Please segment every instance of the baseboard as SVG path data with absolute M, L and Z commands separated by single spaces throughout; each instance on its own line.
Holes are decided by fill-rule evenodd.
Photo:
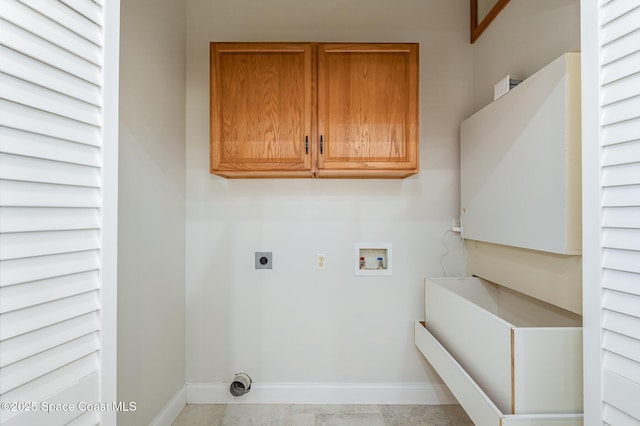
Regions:
M 177 392 L 154 419 L 150 423 L 151 426 L 171 426 L 187 403 L 187 386 L 185 385 Z
M 192 404 L 340 404 L 378 404 L 401 405 L 411 404 L 422 405 L 432 405 L 457 404 L 456 400 L 444 384 L 414 383 L 396 383 L 386 384 L 366 383 L 362 384 L 342 383 L 253 383 L 249 392 L 243 396 L 237 397 L 232 396 L 229 391 L 229 384 L 219 383 L 188 383 L 186 387 L 187 391 L 187 403 Z

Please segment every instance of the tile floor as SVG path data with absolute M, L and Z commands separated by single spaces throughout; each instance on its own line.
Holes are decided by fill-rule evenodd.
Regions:
M 237 404 L 235 405 L 187 405 L 173 424 L 173 426 L 290 426 L 431 426 L 473 426 L 472 422 L 459 405 L 294 405 L 259 405 Z

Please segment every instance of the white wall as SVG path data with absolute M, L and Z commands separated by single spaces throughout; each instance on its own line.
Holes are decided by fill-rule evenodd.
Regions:
M 478 0 L 477 3 L 477 15 L 478 23 L 482 22 L 482 21 L 496 4 L 498 0 Z
M 493 85 L 508 74 L 514 79 L 525 79 L 564 53 L 580 51 L 580 0 L 511 0 L 474 44 L 473 53 L 473 89 L 474 93 L 473 112 L 493 101 Z
M 185 66 L 186 58 L 184 2 L 143 0 L 121 0 L 120 117 L 118 275 L 118 401 L 137 401 L 137 411 L 118 413 L 118 425 L 147 425 L 185 384 L 185 93 Z
M 347 2 L 307 0 L 191 0 L 187 7 L 187 383 L 224 383 L 240 371 L 248 373 L 256 383 L 304 382 L 309 383 L 426 383 L 439 381 L 413 345 L 413 319 L 423 318 L 423 276 L 443 276 L 442 260 L 448 274 L 461 274 L 464 266 L 458 240 L 452 233 L 442 238 L 459 210 L 458 125 L 471 110 L 471 53 L 468 2 L 444 0 L 352 0 Z M 209 41 L 403 41 L 420 43 L 420 98 L 421 172 L 407 180 L 314 180 L 306 179 L 229 180 L 208 174 L 209 143 Z M 393 243 L 393 277 L 353 277 L 354 243 L 367 241 Z M 274 270 L 254 270 L 254 251 L 273 251 Z M 327 271 L 315 270 L 315 253 L 327 254 Z

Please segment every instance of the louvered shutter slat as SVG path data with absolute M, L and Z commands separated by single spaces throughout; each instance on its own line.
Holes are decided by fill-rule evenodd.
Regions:
M 91 229 L 95 229 L 99 227 L 99 223 L 98 210 L 94 208 L 48 208 L 44 207 L 39 209 L 16 207 L 0 207 L 0 232 L 4 233 L 15 232 L 24 232 L 68 230 Z
M 640 393 L 640 384 L 634 382 L 623 376 L 605 370 L 603 377 L 603 393 L 605 403 L 617 409 L 634 419 L 640 419 L 640 406 L 636 398 Z M 634 424 L 632 423 L 621 423 L 624 424 Z
M 50 65 L 93 84 L 100 85 L 100 67 L 60 47 L 17 26 L 10 22 L 0 19 L 0 38 L 5 46 L 16 51 Z
M 603 150 L 602 165 L 605 166 L 622 165 L 635 163 L 636 164 L 640 162 L 640 141 L 633 141 L 631 142 L 620 143 L 604 147 Z
M 640 132 L 640 119 L 636 118 L 631 120 L 614 123 L 603 127 L 602 132 L 602 144 L 605 146 L 626 142 L 638 140 L 638 135 Z
M 4 235 L 2 241 L 0 241 L 0 260 L 28 258 L 40 256 L 61 254 L 95 250 L 99 250 L 99 235 L 97 230 L 70 230 L 66 231 L 32 232 L 26 233 L 11 233 Z
M 97 413 L 89 411 L 85 412 L 68 423 L 66 423 L 66 426 L 94 426 L 99 423 L 99 418 Z
M 67 96 L 73 98 L 83 101 L 91 105 L 100 106 L 100 87 L 96 85 L 80 79 L 47 64 L 19 53 L 3 46 L 0 46 L 0 72 L 23 80 L 36 85 L 49 88 Z
M 0 300 L 0 313 L 6 313 L 49 302 L 96 290 L 99 288 L 99 277 L 97 271 L 86 272 L 30 282 L 19 285 L 0 287 L 0 293 L 2 297 Z
M 640 318 L 640 296 L 628 293 L 619 292 L 606 289 L 603 298 L 603 307 L 609 311 L 619 313 L 621 313 L 632 316 L 636 318 Z M 640 345 L 640 341 L 634 344 Z
M 18 26 L 30 33 L 47 40 L 51 43 L 81 58 L 86 61 L 96 65 L 101 65 L 101 55 L 96 45 L 92 43 L 61 25 L 16 0 L 0 0 L 0 18 L 1 18 Z
M 610 405 L 605 405 L 604 409 L 603 418 L 603 426 L 616 425 L 635 426 L 639 426 L 639 422 L 632 417 L 621 411 L 614 408 Z
M 0 326 L 0 336 L 3 340 L 26 334 L 44 327 L 74 318 L 78 316 L 97 311 L 98 307 L 97 292 L 90 292 L 45 303 L 16 311 L 13 311 L 3 315 L 3 320 Z
M 619 60 L 627 56 L 634 54 L 636 50 L 632 45 L 635 44 L 640 44 L 640 32 L 635 32 L 627 35 L 620 39 L 616 39 L 609 44 L 603 54 L 603 64 L 609 64 Z
M 104 4 L 100 1 L 84 0 L 60 0 L 65 4 L 80 14 L 94 22 L 99 23 L 102 15 L 102 9 L 101 5 Z
M 602 205 L 605 207 L 622 207 L 626 206 L 631 207 L 636 207 L 639 205 L 633 200 L 640 199 L 640 185 L 628 185 L 630 186 L 610 187 L 605 190 L 602 196 Z
M 28 182 L 44 183 L 97 188 L 100 184 L 99 169 L 95 167 L 90 167 L 45 159 L 38 159 L 31 157 L 18 156 L 7 154 L 0 154 L 0 179 Z
M 59 139 L 66 140 L 89 145 L 99 146 L 101 136 L 99 127 L 43 111 L 19 104 L 4 100 L 0 100 L 0 126 L 21 130 L 31 133 L 35 133 Z
M 637 23 L 640 18 L 640 6 L 627 5 L 631 7 L 623 13 L 618 14 L 615 18 L 615 25 L 611 25 L 602 40 L 603 44 L 607 44 L 613 41 L 626 36 L 634 32 L 637 27 Z M 606 23 L 612 22 L 610 21 Z
M 602 83 L 607 84 L 623 78 L 640 72 L 640 52 L 635 52 L 620 59 L 602 68 Z
M 0 371 L 0 392 L 5 393 L 22 385 L 45 375 L 49 372 L 89 355 L 97 352 L 99 346 L 97 335 L 93 333 L 53 348 L 48 351 L 29 357 L 17 362 L 4 367 Z
M 605 211 L 603 215 L 603 226 L 610 228 L 640 228 L 640 207 L 626 207 L 621 208 L 610 208 Z
M 611 372 L 628 378 L 635 382 L 640 383 L 640 367 L 638 363 L 630 359 L 608 351 L 605 355 L 605 361 L 608 365 Z
M 0 97 L 7 100 L 39 110 L 43 111 L 91 125 L 96 126 L 100 126 L 100 111 L 98 107 L 94 106 L 59 93 L 56 91 L 42 88 L 42 87 L 8 75 L 0 73 Z
M 609 104 L 640 95 L 640 74 L 634 74 L 623 78 L 622 78 L 607 85 L 606 96 L 601 100 L 605 105 Z
M 16 416 L 3 423 L 3 426 L 33 426 L 52 425 L 56 424 L 63 425 L 69 425 L 76 424 L 76 419 L 84 419 L 92 421 L 94 423 L 87 423 L 93 426 L 99 424 L 100 420 L 98 414 L 94 411 L 89 411 L 81 414 L 76 411 L 59 411 L 46 413 L 45 411 L 40 410 L 33 413 L 27 419 L 23 416 Z M 75 401 L 98 402 L 98 395 L 96 391 L 99 385 L 97 374 L 94 373 L 79 379 L 76 385 L 65 389 L 57 394 L 48 401 L 51 403 L 68 403 L 68 401 Z
M 35 258 L 29 258 L 15 259 L 2 261 L 3 269 L 3 273 L 0 277 L 0 287 L 51 278 L 99 269 L 99 265 L 98 254 L 94 251 L 85 251 L 72 253 L 52 255 Z
M 603 247 L 626 250 L 640 251 L 640 229 L 631 229 L 618 228 L 614 229 L 607 229 L 603 236 Z
M 0 366 L 3 367 L 44 352 L 50 349 L 84 336 L 94 333 L 99 330 L 99 321 L 96 311 L 88 314 L 76 317 L 65 322 L 49 326 L 35 331 L 31 333 L 13 338 L 3 342 L 2 351 L 0 354 Z
M 99 207 L 99 191 L 97 188 L 37 183 L 30 183 L 18 181 L 5 180 L 0 182 L 0 203 L 5 206 L 26 207 L 24 206 L 37 207 Z
M 636 112 L 640 109 L 640 97 L 634 97 L 610 104 L 603 108 L 602 123 L 604 125 L 625 121 L 637 118 Z M 640 44 L 640 33 L 639 31 L 638 43 Z M 604 95 L 604 99 L 608 96 Z
M 611 186 L 640 184 L 640 163 L 628 163 L 624 163 L 610 166 L 603 168 L 603 186 Z
M 603 249 L 603 255 L 602 266 L 607 269 L 627 272 L 638 273 L 640 274 L 640 253 L 634 251 L 611 249 Z
M 96 167 L 100 166 L 100 151 L 99 147 L 58 139 L 4 127 L 0 127 L 0 152 L 34 158 L 38 158 L 88 166 L 92 166 Z
M 638 278 L 636 274 L 622 271 L 610 270 L 604 270 L 602 277 L 602 285 L 603 287 L 627 293 L 640 295 L 640 288 L 637 281 Z
M 604 3 L 601 12 L 601 22 L 604 24 L 610 23 L 610 22 L 615 20 L 628 13 L 634 9 L 640 6 L 640 0 L 617 0 Z
M 605 330 L 603 341 L 603 348 L 607 351 L 624 357 L 638 364 L 640 361 L 640 342 L 627 336 Z
M 82 386 L 83 380 L 95 373 L 98 360 L 96 354 L 94 353 L 55 370 L 5 394 L 3 398 L 8 401 L 42 401 L 58 393 L 62 393 L 69 388 L 69 384 L 71 383 L 78 387 Z M 26 424 L 37 426 L 48 425 L 55 426 L 50 417 L 46 417 L 44 422 L 37 423 L 38 417 L 36 416 L 35 422 L 30 417 L 23 421 L 22 416 L 8 416 L 13 413 L 5 412 L 0 413 L 0 421 L 3 426 L 23 426 Z M 85 396 L 78 400 L 85 400 L 89 401 L 98 397 L 97 389 L 94 384 L 94 388 L 89 388 L 85 389 Z M 5 420 L 10 417 L 14 417 L 13 422 Z M 66 401 L 71 401 L 74 399 L 66 399 Z M 61 425 L 65 423 L 58 423 Z
M 640 340 L 640 319 L 639 317 L 607 310 L 603 318 L 603 327 L 608 330 L 615 332 L 622 335 L 626 335 L 634 338 Z
M 45 2 L 38 0 L 20 0 L 20 2 L 37 11 L 43 15 L 65 27 L 97 45 L 101 45 L 102 43 L 100 28 L 97 22 L 94 22 L 88 19 L 79 19 L 68 11 L 67 6 L 60 2 Z M 99 9 L 96 17 L 99 21 Z

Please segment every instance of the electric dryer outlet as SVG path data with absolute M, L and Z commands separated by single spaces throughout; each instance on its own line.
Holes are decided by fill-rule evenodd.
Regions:
M 272 252 L 255 252 L 255 269 L 272 269 L 272 265 L 273 261 Z

